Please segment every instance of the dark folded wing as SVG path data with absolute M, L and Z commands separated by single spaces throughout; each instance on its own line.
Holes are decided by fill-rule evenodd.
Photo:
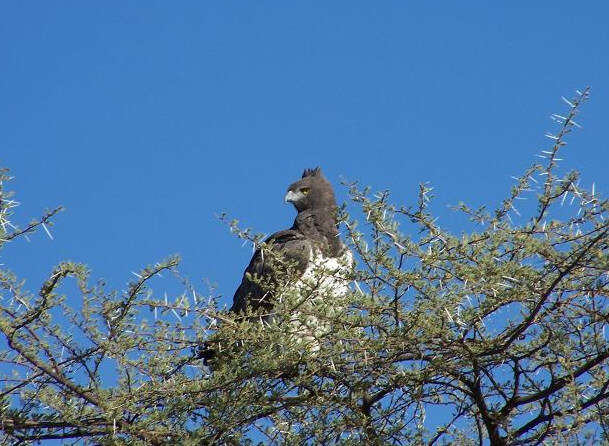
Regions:
M 263 283 L 274 282 L 279 274 L 274 256 L 267 253 L 269 249 L 281 256 L 286 261 L 294 264 L 295 272 L 300 275 L 305 271 L 309 263 L 313 247 L 312 242 L 299 232 L 292 230 L 286 230 L 275 233 L 265 240 L 265 247 L 264 251 L 257 249 L 245 271 L 240 285 L 234 294 L 233 303 L 230 312 L 244 312 L 247 307 L 255 309 L 261 306 L 271 305 L 270 297 L 264 295 L 270 290 L 263 288 L 259 282 L 250 280 L 255 277 L 261 278 Z

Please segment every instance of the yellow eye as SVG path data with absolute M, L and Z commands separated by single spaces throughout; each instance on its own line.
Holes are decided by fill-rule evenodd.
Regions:
M 306 187 L 302 188 L 301 187 L 300 191 L 303 195 L 307 195 L 310 191 L 310 188 Z

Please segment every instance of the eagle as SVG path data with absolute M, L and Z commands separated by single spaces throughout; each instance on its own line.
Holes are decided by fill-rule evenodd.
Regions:
M 337 206 L 332 186 L 322 173 L 321 168 L 305 169 L 300 179 L 289 186 L 284 200 L 295 207 L 297 213 L 291 228 L 272 234 L 257 248 L 245 270 L 240 284 L 234 294 L 233 303 L 229 311 L 236 314 L 257 313 L 263 323 L 274 323 L 273 307 L 282 297 L 282 293 L 301 293 L 307 302 L 288 317 L 292 338 L 299 343 L 305 343 L 308 351 L 317 351 L 320 347 L 319 338 L 331 329 L 327 320 L 320 322 L 316 316 L 301 314 L 314 305 L 324 308 L 327 317 L 331 317 L 342 310 L 338 302 L 334 308 L 328 299 L 337 299 L 349 293 L 348 276 L 353 264 L 353 254 L 340 238 Z M 202 355 L 204 359 L 211 359 L 215 354 L 208 348 Z

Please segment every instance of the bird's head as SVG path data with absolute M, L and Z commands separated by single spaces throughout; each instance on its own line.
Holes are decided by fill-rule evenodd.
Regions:
M 299 212 L 307 210 L 319 208 L 336 207 L 336 203 L 332 187 L 328 181 L 323 175 L 320 168 L 318 167 L 314 169 L 305 169 L 301 179 L 290 185 L 285 196 L 285 202 L 291 202 Z

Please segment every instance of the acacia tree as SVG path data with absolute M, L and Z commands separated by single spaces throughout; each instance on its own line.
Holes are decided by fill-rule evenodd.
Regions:
M 542 152 L 543 164 L 533 165 L 518 178 L 508 197 L 493 211 L 455 206 L 471 219 L 472 230 L 458 236 L 440 228 L 430 210 L 431 187 L 421 184 L 417 204 L 409 207 L 391 204 L 388 192 L 373 194 L 355 184 L 349 185 L 351 198 L 361 211 L 363 223 L 359 224 L 343 210 L 342 219 L 350 245 L 359 262 L 352 274 L 352 292 L 342 298 L 320 299 L 313 280 L 306 291 L 289 288 L 291 266 L 286 262 L 283 290 L 275 289 L 274 322 L 262 325 L 253 317 L 241 318 L 218 309 L 214 298 L 198 292 L 177 273 L 178 259 L 172 258 L 143 269 L 124 291 L 107 291 L 102 283 L 90 284 L 86 266 L 72 263 L 58 264 L 36 295 L 24 290 L 20 282 L 4 265 L 0 271 L 0 331 L 3 335 L 0 422 L 4 444 L 21 444 L 44 439 L 86 440 L 96 444 L 243 444 L 259 442 L 275 444 L 574 444 L 605 440 L 609 407 L 609 349 L 606 338 L 609 255 L 609 201 L 580 186 L 577 173 L 558 174 L 558 153 L 564 149 L 566 136 L 577 124 L 573 119 L 588 95 L 587 88 L 569 101 L 566 115 L 552 115 L 560 126 L 549 148 Z M 10 223 L 14 201 L 0 188 L 0 244 L 9 243 L 51 223 L 57 208 L 19 230 Z M 322 321 L 324 329 L 312 350 L 293 336 L 294 316 Z M 172 272 L 184 291 L 172 298 L 155 294 L 153 286 L 165 270 Z M 216 355 L 208 366 L 199 359 L 198 345 L 213 345 Z M 240 237 L 262 246 L 260 238 L 232 223 L 232 230 Z M 75 279 L 79 296 L 61 294 L 68 279 Z

